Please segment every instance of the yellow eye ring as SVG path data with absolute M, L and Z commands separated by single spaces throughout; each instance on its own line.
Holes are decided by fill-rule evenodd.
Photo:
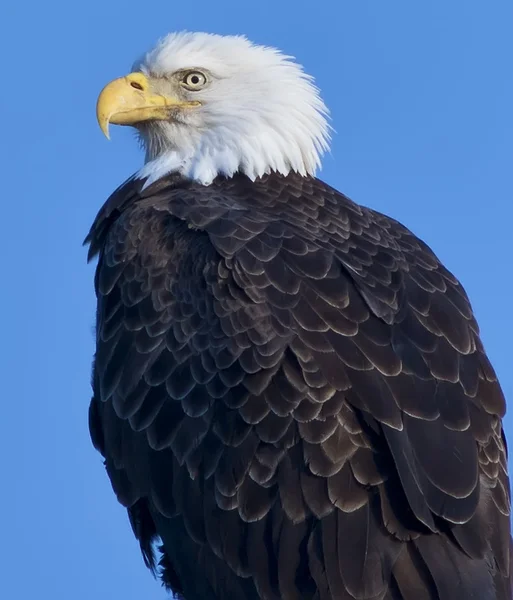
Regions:
M 191 91 L 195 91 L 199 90 L 205 86 L 207 82 L 207 79 L 205 75 L 199 71 L 190 71 L 184 75 L 181 84 L 187 89 Z

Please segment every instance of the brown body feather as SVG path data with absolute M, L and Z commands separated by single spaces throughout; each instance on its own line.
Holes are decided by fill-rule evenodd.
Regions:
M 142 190 L 142 181 L 130 180 L 116 191 L 99 213 L 88 238 L 91 257 L 100 254 L 95 287 L 98 295 L 97 338 L 90 421 L 93 442 L 103 455 L 115 493 L 128 512 L 148 566 L 155 568 L 155 539 L 162 538 L 162 578 L 168 587 L 188 600 L 242 599 L 289 600 L 505 600 L 511 598 L 510 579 L 509 489 L 506 448 L 501 422 L 505 409 L 503 394 L 481 344 L 477 325 L 464 290 L 425 244 L 393 219 L 357 205 L 315 178 L 271 174 L 254 182 L 240 175 L 204 187 L 169 176 Z

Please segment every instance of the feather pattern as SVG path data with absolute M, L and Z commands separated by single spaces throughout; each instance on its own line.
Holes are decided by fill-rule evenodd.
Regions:
M 168 588 L 190 600 L 202 598 L 392 600 L 473 598 L 486 600 L 510 598 L 510 503 L 506 448 L 501 422 L 505 409 L 504 398 L 479 338 L 479 330 L 463 288 L 426 245 L 395 220 L 358 205 L 315 178 L 271 173 L 253 182 L 243 175 L 217 179 L 207 187 L 169 175 L 146 187 L 141 180 L 130 179 L 114 193 L 101 210 L 88 237 L 90 258 L 100 255 L 95 284 L 98 297 L 97 340 L 90 419 L 92 442 L 103 455 L 117 497 L 127 508 L 147 566 L 156 569 L 155 539 L 162 539 L 161 575 Z

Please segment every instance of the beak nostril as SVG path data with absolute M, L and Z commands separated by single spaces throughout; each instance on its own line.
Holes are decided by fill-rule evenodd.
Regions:
M 135 81 L 131 81 L 133 82 L 130 82 L 131 87 L 132 87 L 135 89 L 142 91 L 144 90 L 143 86 L 139 83 Z

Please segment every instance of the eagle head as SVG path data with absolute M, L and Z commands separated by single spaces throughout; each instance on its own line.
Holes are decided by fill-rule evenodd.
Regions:
M 171 172 L 177 173 L 208 186 L 218 174 L 229 177 L 238 171 L 253 179 L 273 171 L 286 175 L 292 170 L 302 175 L 314 175 L 329 141 L 328 111 L 311 77 L 290 57 L 273 48 L 256 45 L 241 36 L 223 36 L 204 33 L 181 32 L 168 35 L 134 64 L 130 74 L 110 82 L 101 92 L 96 106 L 99 125 L 108 137 L 108 124 L 131 125 L 137 129 L 146 152 L 146 163 L 137 176 L 147 179 L 146 185 Z

